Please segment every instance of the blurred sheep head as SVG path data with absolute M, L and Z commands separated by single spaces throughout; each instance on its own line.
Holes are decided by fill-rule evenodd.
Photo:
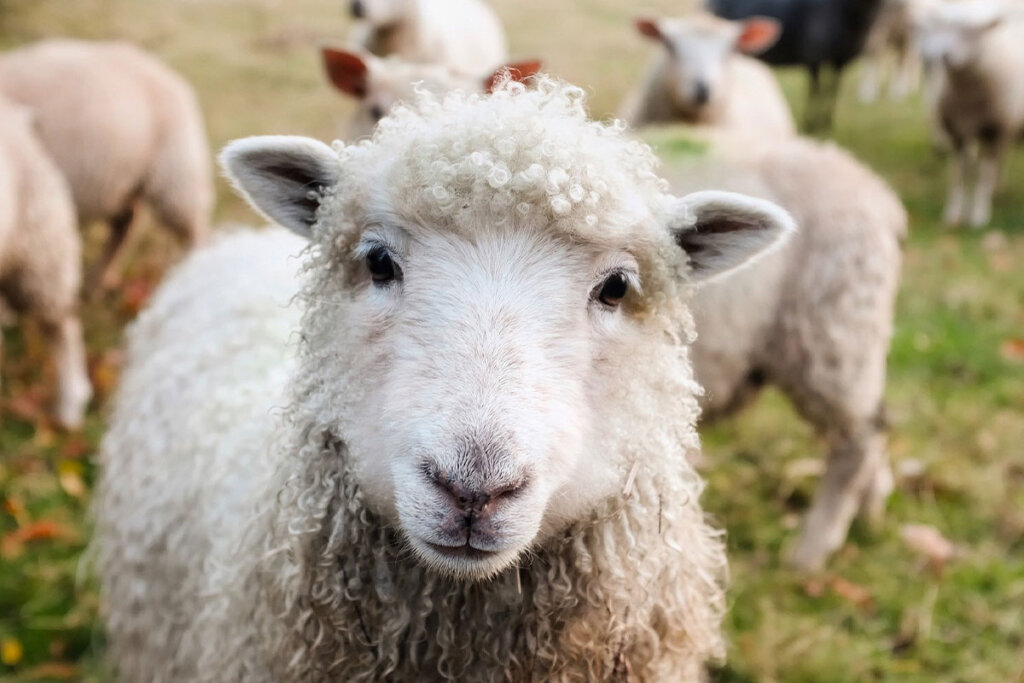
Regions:
M 719 18 L 707 13 L 699 13 L 681 18 L 655 19 L 638 18 L 635 23 L 640 34 L 661 44 L 667 52 L 666 86 L 676 106 L 684 111 L 695 112 L 708 105 L 722 86 L 727 59 L 735 52 L 754 55 L 769 49 L 777 40 L 782 29 L 779 22 L 771 18 L 754 17 L 741 21 L 731 21 Z
M 925 2 L 919 0 L 912 8 L 911 16 L 918 49 L 923 61 L 930 63 L 940 63 L 951 69 L 965 68 L 977 59 L 983 37 L 1004 20 L 1004 9 L 1000 5 L 983 0 L 947 3 L 943 2 Z
M 533 60 L 510 63 L 474 77 L 458 74 L 441 65 L 414 63 L 395 57 L 380 58 L 366 52 L 335 49 L 327 47 L 322 49 L 322 59 L 328 80 L 341 93 L 356 100 L 358 107 L 348 125 L 347 138 L 353 140 L 370 135 L 379 121 L 399 102 L 412 100 L 418 89 L 437 94 L 458 90 L 469 92 L 488 92 L 502 78 L 507 77 L 520 83 L 540 72 L 541 62 Z

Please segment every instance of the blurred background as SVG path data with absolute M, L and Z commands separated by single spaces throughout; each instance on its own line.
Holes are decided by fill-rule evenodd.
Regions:
M 1024 681 L 1024 154 L 1013 150 L 986 229 L 949 229 L 940 221 L 946 190 L 946 157 L 934 142 L 923 95 L 864 103 L 856 95 L 863 66 L 855 63 L 841 83 L 834 125 L 827 133 L 890 182 L 907 206 L 911 223 L 891 350 L 888 389 L 890 448 L 898 481 L 884 524 L 877 530 L 855 525 L 849 541 L 820 576 L 800 577 L 779 563 L 781 550 L 792 538 L 817 481 L 823 446 L 778 393 L 768 391 L 751 410 L 705 431 L 706 507 L 727 530 L 732 579 L 727 629 L 730 646 L 728 663 L 712 675 L 717 681 Z M 89 538 L 88 506 L 106 401 L 117 382 L 123 328 L 139 311 L 167 268 L 183 257 L 183 248 L 166 232 L 141 226 L 128 245 L 121 281 L 108 291 L 86 292 L 83 308 L 89 371 L 96 394 L 82 431 L 63 432 L 49 418 L 54 373 L 39 329 L 31 324 L 5 328 L 0 397 L 0 680 L 106 680 L 97 596 L 82 557 Z M 353 22 L 340 0 L 0 0 L 0 50 L 55 36 L 129 40 L 160 56 L 196 89 L 214 150 L 236 137 L 269 133 L 304 134 L 327 140 L 340 136 L 355 104 L 328 85 L 319 47 L 344 44 Z M 632 26 L 635 15 L 675 16 L 694 6 L 683 0 L 489 0 L 508 31 L 512 59 L 540 58 L 548 72 L 585 87 L 594 117 L 609 117 L 641 82 L 654 48 Z M 796 68 L 776 71 L 797 121 L 803 121 L 808 75 Z M 259 222 L 222 181 L 218 181 L 215 221 Z M 86 262 L 100 251 L 105 227 L 86 228 Z

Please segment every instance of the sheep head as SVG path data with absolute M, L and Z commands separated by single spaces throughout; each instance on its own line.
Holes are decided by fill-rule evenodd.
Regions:
M 507 82 L 491 96 L 455 94 L 440 100 L 427 94 L 382 121 L 372 140 L 333 148 L 305 138 L 272 137 L 238 140 L 224 149 L 222 163 L 240 191 L 265 215 L 312 240 L 313 265 L 303 329 L 309 380 L 297 393 L 348 445 L 350 465 L 369 504 L 396 524 L 419 559 L 435 570 L 463 578 L 486 578 L 515 563 L 523 553 L 622 492 L 643 437 L 643 419 L 660 419 L 657 411 L 691 405 L 695 392 L 682 338 L 689 334 L 686 295 L 691 284 L 736 267 L 792 231 L 791 221 L 781 209 L 763 200 L 712 191 L 676 198 L 666 195 L 649 148 L 627 137 L 620 126 L 587 121 L 579 89 L 542 79 L 535 91 Z M 692 412 L 686 412 L 672 432 L 695 442 Z M 650 400 L 649 410 L 630 404 Z
M 699 12 L 682 18 L 650 19 L 645 18 L 637 19 L 635 25 L 641 35 L 660 43 L 666 51 L 665 86 L 675 105 L 682 111 L 696 116 L 715 99 L 718 92 L 727 86 L 725 82 L 725 68 L 727 60 L 732 53 L 758 54 L 770 48 L 781 34 L 781 24 L 775 19 L 755 16 L 742 21 L 731 21 L 719 18 L 705 12 Z
M 950 69 L 961 69 L 975 62 L 979 54 L 983 39 L 988 32 L 1003 22 L 1005 10 L 1001 5 L 985 0 L 972 0 L 967 2 L 949 3 L 920 2 L 912 6 L 912 23 L 919 52 L 926 62 L 941 64 Z

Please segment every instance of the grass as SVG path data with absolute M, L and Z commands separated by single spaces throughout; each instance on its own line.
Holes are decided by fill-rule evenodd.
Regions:
M 938 223 L 944 191 L 944 159 L 933 150 L 920 102 L 859 104 L 847 78 L 833 136 L 893 183 L 909 209 L 912 221 L 890 360 L 888 399 L 892 424 L 891 451 L 901 477 L 884 522 L 877 530 L 856 525 L 849 542 L 820 577 L 797 577 L 779 564 L 817 482 L 803 465 L 823 454 L 823 445 L 776 392 L 768 392 L 752 409 L 705 432 L 709 509 L 727 529 L 733 578 L 728 619 L 729 662 L 713 674 L 718 681 L 1024 681 L 1024 367 L 1020 348 L 1024 319 L 1024 154 L 1014 153 L 990 230 L 948 231 Z M 31 327 L 5 332 L 0 414 L 0 680 L 107 680 L 102 667 L 103 635 L 96 619 L 99 600 L 80 559 L 89 535 L 87 512 L 104 404 L 116 381 L 121 333 L 169 263 L 179 257 L 172 243 L 157 230 L 142 230 L 122 288 L 85 305 L 90 367 L 99 393 L 82 434 L 62 434 L 44 416 L 51 373 L 38 332 Z M 348 24 L 334 0 L 6 0 L 0 3 L 0 48 L 49 35 L 129 38 L 159 53 L 197 85 L 215 147 L 246 134 L 289 132 L 329 138 L 338 130 L 349 106 L 322 83 L 314 47 L 344 37 Z M 595 115 L 610 115 L 642 69 L 648 50 L 627 26 L 634 7 L 614 0 L 581 0 L 575 3 L 501 0 L 494 3 L 509 29 L 515 55 L 544 57 L 551 71 L 588 87 Z M 944 568 L 929 566 L 902 542 L 899 529 L 906 523 L 932 524 L 957 545 L 958 555 Z M 222 183 L 217 220 L 254 220 Z M 782 82 L 799 115 L 805 81 L 800 73 L 783 72 Z M 678 3 L 660 0 L 644 4 L 651 13 L 678 11 Z

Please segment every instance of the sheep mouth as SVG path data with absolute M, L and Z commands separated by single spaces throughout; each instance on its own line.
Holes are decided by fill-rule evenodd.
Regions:
M 477 548 L 472 546 L 467 543 L 459 546 L 446 546 L 426 541 L 426 545 L 438 554 L 448 558 L 456 559 L 478 561 L 492 558 L 499 553 L 496 552 Z

